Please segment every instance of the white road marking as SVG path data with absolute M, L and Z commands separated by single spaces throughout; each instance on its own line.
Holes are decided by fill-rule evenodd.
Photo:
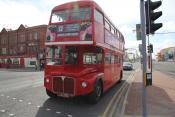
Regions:
M 4 95 L 5 94 L 1 94 L 2 98 Z
M 2 112 L 3 113 L 7 111 L 3 109 L 4 110 L 0 110 L 0 112 Z
M 45 85 L 43 84 L 34 84 L 36 85 L 32 86 L 34 88 L 39 87 Z
M 52 110 L 48 108 L 46 110 L 48 111 Z
M 66 116 L 71 117 L 73 116 L 69 114 Z
M 19 100 L 19 102 L 23 102 L 23 100 Z
M 14 100 L 16 100 L 16 98 L 11 98 Z
M 9 98 L 11 96 L 6 96 L 6 98 Z
M 61 114 L 61 112 L 57 111 L 56 114 Z
M 16 114 L 10 113 L 9 116 L 14 116 Z
M 33 103 L 29 102 L 28 101 L 28 105 L 31 105 Z
M 42 106 L 37 105 L 37 108 L 40 108 Z

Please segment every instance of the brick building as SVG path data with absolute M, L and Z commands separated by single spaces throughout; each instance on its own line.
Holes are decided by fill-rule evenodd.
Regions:
M 160 51 L 157 55 L 157 60 L 160 61 L 175 61 L 175 46 L 173 47 L 171 47 L 165 48 L 161 50 Z
M 46 36 L 47 25 L 42 25 L 30 27 L 25 26 L 21 24 L 17 30 L 5 29 L 4 27 L 0 33 L 0 67 L 34 67 L 36 63 L 40 63 L 44 58 L 44 43 Z

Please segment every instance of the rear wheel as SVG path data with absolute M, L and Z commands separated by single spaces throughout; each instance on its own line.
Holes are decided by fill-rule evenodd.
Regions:
M 53 93 L 47 89 L 46 88 L 46 92 L 48 96 L 52 98 L 56 98 L 57 96 L 57 95 Z
M 89 103 L 95 104 L 99 101 L 102 94 L 102 85 L 100 81 L 98 81 L 97 83 L 96 81 L 96 85 L 95 83 L 94 89 L 92 93 L 88 95 L 88 99 Z

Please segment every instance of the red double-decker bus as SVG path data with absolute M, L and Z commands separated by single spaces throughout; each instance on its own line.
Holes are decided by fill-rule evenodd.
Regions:
M 116 83 L 122 79 L 122 68 L 124 53 L 124 38 L 120 31 L 118 30 L 108 18 L 100 7 L 93 1 L 77 1 L 67 3 L 57 6 L 52 10 L 47 32 L 46 36 L 45 49 L 45 60 L 46 64 L 45 69 L 44 85 L 46 89 L 47 94 L 51 97 L 55 97 L 59 96 L 64 97 L 71 97 L 83 95 L 87 95 L 89 102 L 95 103 L 99 100 L 103 93 Z

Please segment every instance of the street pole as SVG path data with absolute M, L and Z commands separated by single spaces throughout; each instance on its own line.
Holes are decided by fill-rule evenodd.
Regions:
M 143 110 L 142 115 L 143 113 L 143 117 L 147 117 L 147 105 L 146 101 L 147 103 L 146 99 L 147 95 L 145 82 L 146 78 L 145 79 L 146 75 L 147 68 L 147 64 L 146 60 L 147 61 L 146 46 L 145 30 L 145 19 L 144 4 L 144 0 L 140 0 L 140 14 L 141 18 L 140 16 L 141 22 L 141 30 L 142 46 L 142 53 L 143 65 L 143 69 L 142 73 L 143 81 L 141 82 L 143 82 L 142 86 L 143 84 L 142 90 L 143 88 L 142 98 L 142 102 Z

